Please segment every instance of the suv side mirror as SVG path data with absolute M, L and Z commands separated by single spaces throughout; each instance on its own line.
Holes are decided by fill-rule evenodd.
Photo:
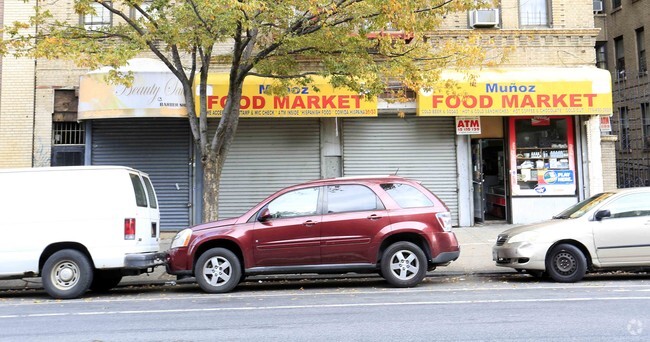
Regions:
M 272 217 L 270 210 L 267 208 L 263 208 L 265 209 L 262 209 L 258 216 L 257 220 L 262 223 L 265 222 L 269 221 Z
M 608 210 L 599 210 L 599 211 L 595 213 L 595 220 L 600 221 L 604 218 L 607 217 L 611 217 L 611 212 Z

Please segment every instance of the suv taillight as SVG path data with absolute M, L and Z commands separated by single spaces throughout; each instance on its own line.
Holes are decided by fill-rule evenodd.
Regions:
M 124 221 L 124 239 L 127 240 L 133 240 L 135 239 L 136 227 L 136 220 L 133 218 L 126 218 Z
M 441 227 L 444 231 L 451 231 L 452 226 L 451 221 L 451 214 L 448 212 L 440 212 L 435 214 Z

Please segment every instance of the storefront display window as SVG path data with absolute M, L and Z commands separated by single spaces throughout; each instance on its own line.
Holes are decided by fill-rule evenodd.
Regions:
M 574 146 L 573 123 L 569 116 L 537 116 L 535 117 L 516 117 L 510 118 L 509 133 L 509 140 L 511 191 L 512 196 L 525 196 L 574 195 L 576 190 L 576 181 L 574 157 Z

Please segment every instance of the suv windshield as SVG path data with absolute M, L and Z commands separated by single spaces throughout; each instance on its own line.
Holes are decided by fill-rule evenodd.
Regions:
M 614 195 L 614 193 L 602 193 L 595 195 L 590 198 L 576 204 L 570 207 L 552 218 L 556 219 L 560 219 L 577 218 L 583 216 L 587 212 L 600 203 L 610 197 Z

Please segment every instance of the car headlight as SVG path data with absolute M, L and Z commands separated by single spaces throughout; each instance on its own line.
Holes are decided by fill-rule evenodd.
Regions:
M 524 232 L 511 236 L 508 240 L 509 243 L 527 242 L 531 242 L 537 238 L 539 234 L 537 232 L 533 231 L 526 231 L 528 232 Z
M 182 247 L 186 247 L 189 244 L 190 238 L 192 234 L 192 230 L 188 228 L 183 230 L 176 234 L 176 235 L 173 239 L 171 245 L 171 249 Z

